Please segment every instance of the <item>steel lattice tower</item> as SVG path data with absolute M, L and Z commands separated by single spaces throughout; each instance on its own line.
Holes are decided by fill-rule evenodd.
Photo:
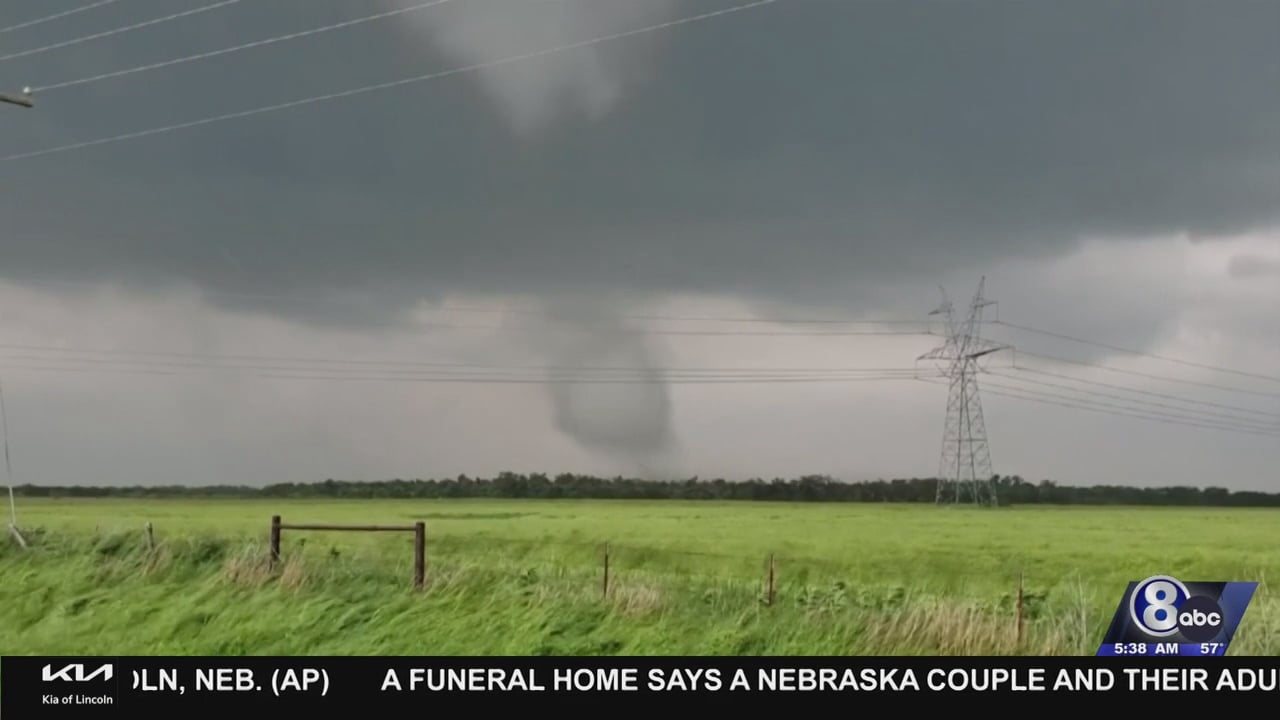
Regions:
M 950 379 L 936 497 L 936 503 L 970 501 L 978 505 L 995 506 L 997 502 L 992 467 L 977 380 L 979 358 L 1003 349 L 1007 346 L 982 339 L 980 335 L 983 309 L 995 303 L 983 297 L 985 281 L 983 277 L 970 305 L 968 317 L 961 323 L 957 323 L 951 303 L 942 289 L 943 303 L 929 315 L 942 315 L 946 328 L 946 341 L 942 346 L 920 356 L 919 360 L 936 360 L 942 362 L 944 373 Z

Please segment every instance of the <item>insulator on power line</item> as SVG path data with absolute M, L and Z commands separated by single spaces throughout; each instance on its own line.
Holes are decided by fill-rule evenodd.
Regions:
M 33 101 L 30 94 L 30 88 L 24 88 L 23 94 L 17 95 L 0 93 L 0 102 L 17 105 L 29 108 L 33 107 Z

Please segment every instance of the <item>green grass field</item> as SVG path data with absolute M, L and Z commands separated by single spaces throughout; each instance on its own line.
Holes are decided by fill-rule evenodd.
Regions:
M 29 654 L 804 654 L 1093 654 L 1127 582 L 1163 572 L 1187 580 L 1261 580 L 1230 653 L 1280 655 L 1280 607 L 1266 581 L 1280 575 L 1280 510 L 1019 507 L 990 510 L 909 505 L 646 501 L 474 500 L 413 501 L 27 500 L 19 501 L 19 519 L 33 547 L 0 542 L 0 653 Z M 277 513 L 288 523 L 427 524 L 427 590 L 412 591 L 412 534 L 283 532 L 283 562 L 274 571 L 267 568 L 269 518 Z M 1025 636 L 1018 642 L 1015 602 L 1020 572 L 1024 577 Z M 771 607 L 764 604 L 767 560 L 774 553 L 777 597 Z M 610 593 L 602 598 L 602 549 L 610 543 Z M 151 521 L 157 546 L 149 552 L 142 531 Z

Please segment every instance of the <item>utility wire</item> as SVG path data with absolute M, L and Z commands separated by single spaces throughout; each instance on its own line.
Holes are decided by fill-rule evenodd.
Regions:
M 118 0 L 99 0 L 89 4 L 50 15 L 23 22 L 0 29 L 0 33 L 5 33 L 34 26 L 82 12 L 101 6 L 116 2 Z
M 518 378 L 409 378 L 378 376 L 346 376 L 340 377 L 305 375 L 265 374 L 258 377 L 274 379 L 371 382 L 413 382 L 479 384 L 517 384 L 550 385 L 565 384 L 574 385 L 655 384 L 668 385 L 765 384 L 873 382 L 918 379 L 918 375 L 898 375 L 878 377 L 822 378 L 708 378 L 687 379 L 639 378 Z
M 451 2 L 453 0 L 435 0 L 415 5 L 353 19 L 337 23 L 242 44 L 217 50 L 190 55 L 169 60 L 57 83 L 34 87 L 33 92 L 40 92 L 69 87 L 171 66 L 183 63 L 210 58 L 285 41 L 309 36 L 357 25 Z
M 96 355 L 168 358 L 213 361 L 250 362 L 366 366 L 434 368 L 477 368 L 551 371 L 642 372 L 657 370 L 689 373 L 774 372 L 827 373 L 860 372 L 915 372 L 917 368 L 797 367 L 739 367 L 735 368 L 711 367 L 656 368 L 613 366 L 490 365 L 464 362 L 450 362 L 407 360 L 371 359 L 199 353 L 187 353 L 166 351 L 96 349 L 38 345 L 0 344 L 0 350 L 18 350 L 51 353 L 70 353 L 74 355 Z M 50 358 L 36 358 L 43 361 Z
M 1057 338 L 1107 349 L 1197 368 L 1280 383 L 1280 376 L 1267 375 L 1195 362 L 1146 352 L 1088 340 L 1081 338 L 997 320 L 992 320 L 992 324 L 1002 325 L 1010 328 Z
M 694 330 L 634 328 L 619 328 L 611 326 L 601 326 L 597 329 L 601 334 L 634 336 L 741 337 L 815 337 L 912 336 L 926 337 L 934 334 L 926 331 L 802 331 Z M 392 323 L 370 323 L 363 325 L 417 330 L 422 329 L 469 330 L 484 331 L 552 333 L 556 328 L 525 326 L 449 324 L 443 323 L 420 322 L 396 324 Z M 574 328 L 581 331 L 592 331 L 592 326 L 579 325 Z
M 1210 424 L 1183 421 L 1138 413 L 1118 412 L 1097 407 L 1075 403 L 1061 402 L 1045 398 L 1041 396 L 1004 392 L 997 390 L 988 390 L 989 394 L 1070 408 L 1079 409 L 1121 417 L 1127 417 L 1167 424 L 1179 425 L 1267 437 L 1280 437 L 1277 433 L 1250 430 Z
M 64 41 L 6 55 L 0 57 L 0 61 L 8 60 L 46 52 L 50 50 L 66 47 L 162 23 L 215 9 L 240 2 L 242 0 L 221 0 L 221 1 L 154 19 Z
M 1241 388 L 1161 375 L 1066 358 L 1017 349 L 1016 354 L 1057 362 L 1077 365 L 1099 369 L 1119 374 L 1124 374 L 1172 383 L 1182 384 L 1227 392 L 1259 396 L 1280 398 L 1280 393 Z
M 1047 399 L 1054 396 L 1033 391 L 1025 391 L 1021 393 L 1005 392 L 984 387 L 982 393 L 987 394 L 1025 400 L 1068 408 L 1081 409 L 1108 415 L 1141 419 L 1170 424 L 1182 425 L 1262 436 L 1280 436 L 1280 432 L 1258 431 L 1214 424 L 1190 422 L 1156 415 L 1131 412 L 1125 412 L 1109 409 L 1105 406 L 1085 404 L 1089 401 L 1064 402 Z M 947 385 L 946 381 L 940 382 L 922 378 L 921 381 L 932 384 Z
M 1005 392 L 997 390 L 984 390 L 989 394 L 1075 409 L 1079 409 L 1121 417 L 1127 417 L 1163 423 L 1247 434 L 1268 437 L 1280 437 L 1280 433 L 1257 431 L 1204 423 L 1191 422 L 1138 413 L 1120 412 L 1083 404 L 1057 401 L 1033 394 L 1024 394 Z
M 1133 413 L 1137 412 L 1152 417 L 1159 417 L 1171 420 L 1197 423 L 1205 427 L 1216 427 L 1220 429 L 1231 429 L 1280 436 L 1280 428 L 1276 428 L 1208 419 L 1193 415 L 1184 415 L 1155 411 L 1149 411 L 1143 408 L 1086 399 L 1021 387 L 1005 385 L 989 382 L 983 383 L 983 391 L 990 388 L 1027 393 L 1045 398 L 1052 398 Z
M 254 377 L 265 379 L 291 379 L 337 381 L 488 384 L 530 384 L 534 385 L 577 384 L 659 384 L 668 385 L 807 383 L 836 383 L 915 379 L 921 377 L 942 376 L 937 373 L 925 375 L 913 370 L 892 373 L 824 376 L 782 375 L 677 376 L 650 374 L 633 377 L 612 375 L 579 377 L 551 374 L 540 376 L 512 374 L 504 375 L 477 375 L 473 373 L 441 371 L 384 371 L 380 374 L 361 375 L 327 368 L 268 368 L 249 366 L 178 366 L 183 369 L 166 370 L 143 367 L 131 368 L 63 367 L 44 365 L 25 365 L 5 362 L 5 370 L 20 370 L 88 373 L 113 373 L 172 376 L 191 375 L 203 367 L 252 372 Z
M 1138 401 L 1068 388 L 1068 390 L 1086 395 L 1095 395 L 1112 400 L 1118 400 L 1120 404 L 1110 403 L 1068 395 L 1063 395 L 1023 386 L 1008 386 L 987 382 L 986 385 L 1004 389 L 1035 393 L 1048 397 L 1060 398 L 1075 402 L 1079 402 L 1171 418 L 1260 431 L 1280 433 L 1280 425 L 1248 418 L 1238 419 L 1221 419 L 1202 412 L 1178 408 L 1174 408 L 1175 412 L 1158 409 L 1149 409 L 1142 404 L 1146 401 Z M 1046 384 L 1022 379 L 1018 381 L 1042 385 Z
M 758 0 L 750 3 L 631 30 L 597 37 L 573 43 L 417 76 L 316 96 L 165 126 L 88 141 L 78 142 L 0 158 L 0 162 L 34 157 L 134 139 L 287 109 L 432 80 L 535 58 L 546 55 L 580 48 L 755 8 L 774 3 L 780 0 Z
M 928 326 L 935 322 L 927 319 L 887 318 L 831 318 L 701 315 L 577 313 L 575 319 L 625 320 L 695 322 L 819 325 L 907 325 Z M 241 292 L 200 286 L 196 290 L 197 294 L 233 299 L 303 304 L 311 308 L 322 302 L 341 304 L 347 302 L 337 296 L 309 297 L 301 295 Z M 453 305 L 425 309 L 432 313 L 464 313 L 525 315 L 552 318 L 545 310 L 521 307 Z M 14 281 L 23 285 L 99 289 L 104 286 L 100 283 L 56 279 L 46 276 L 35 278 L 25 276 Z
M 687 370 L 679 369 L 634 367 L 630 368 L 594 368 L 563 366 L 521 366 L 475 365 L 465 363 L 429 365 L 422 367 L 398 367 L 382 368 L 357 365 L 351 367 L 285 362 L 274 364 L 256 364 L 205 362 L 183 362 L 167 360 L 124 360 L 97 358 L 55 358 L 24 356 L 13 356 L 0 359 L 7 368 L 12 361 L 41 363 L 40 367 L 63 369 L 69 364 L 73 367 L 88 366 L 118 366 L 129 367 L 281 371 L 303 371 L 336 373 L 365 372 L 381 372 L 403 374 L 448 374 L 486 372 L 522 372 L 632 374 L 648 376 L 677 377 L 683 376 L 698 377 L 749 377 L 755 375 L 808 377 L 835 377 L 864 374 L 920 374 L 920 370 L 912 368 L 859 368 L 824 370 L 796 370 L 765 368 L 725 369 L 711 368 Z
M 1133 393 L 1173 400 L 1184 403 L 1215 407 L 1264 416 L 1280 418 L 1280 413 L 1269 412 L 1260 410 L 1188 398 L 1169 394 L 1137 389 L 1114 384 L 1100 382 L 1058 373 L 1054 373 L 1015 365 L 1013 369 L 1022 372 L 1052 377 Z
M 1138 405 L 1164 409 L 1201 416 L 1215 417 L 1262 427 L 1269 427 L 1280 431 L 1280 422 L 1244 417 L 1235 414 L 1221 413 L 1205 410 L 1196 410 L 1158 402 L 1128 398 L 1118 398 L 1111 394 L 1077 388 L 1065 384 L 1019 377 L 997 372 L 989 372 L 993 375 L 1021 382 L 1066 390 L 1072 392 L 1129 402 Z
M 28 369 L 83 370 L 87 372 L 102 367 L 128 369 L 204 369 L 238 371 L 282 371 L 344 374 L 377 372 L 398 375 L 464 375 L 484 377 L 535 372 L 551 374 L 561 377 L 577 374 L 600 377 L 625 377 L 631 375 L 668 378 L 708 378 L 793 377 L 828 378 L 897 375 L 918 375 L 923 371 L 916 369 L 895 369 L 876 372 L 870 371 L 812 372 L 776 371 L 766 368 L 753 371 L 721 371 L 685 372 L 660 368 L 612 368 L 601 370 L 566 367 L 472 367 L 462 366 L 451 368 L 397 368 L 274 365 L 203 363 L 199 362 L 129 361 L 90 359 L 5 358 L 2 362 L 4 367 L 16 367 L 15 363 L 38 363 L 24 366 Z

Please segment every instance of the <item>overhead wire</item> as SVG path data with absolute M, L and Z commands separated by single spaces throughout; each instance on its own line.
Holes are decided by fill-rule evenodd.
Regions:
M 925 337 L 935 334 L 928 331 L 886 330 L 808 331 L 740 330 L 708 330 L 618 327 L 610 325 L 603 325 L 593 328 L 601 333 L 620 336 L 637 336 L 732 337 L 804 337 L 808 338 L 875 337 L 893 336 L 902 337 Z M 364 327 L 385 327 L 406 330 L 423 330 L 427 329 L 545 333 L 554 332 L 554 327 L 538 326 L 491 325 L 424 322 L 379 323 L 365 322 Z M 584 324 L 568 326 L 579 332 L 593 330 L 592 326 Z
M 1240 428 L 1232 426 L 1190 421 L 1159 415 L 1111 409 L 1102 403 L 1094 404 L 1089 401 L 1066 402 L 1050 399 L 1055 396 L 1034 391 L 1010 392 L 997 389 L 990 389 L 991 383 L 986 383 L 982 391 L 985 394 L 1000 396 L 1075 409 L 1081 409 L 1102 414 L 1146 420 L 1168 424 L 1180 425 L 1253 435 L 1272 437 L 1280 436 L 1280 432 Z M 932 384 L 946 384 L 945 380 L 941 382 L 921 377 L 920 381 Z
M 287 371 L 342 372 L 358 371 L 363 372 L 382 371 L 394 373 L 419 372 L 470 372 L 485 371 L 573 373 L 634 373 L 668 376 L 743 376 L 776 375 L 832 377 L 860 374 L 919 374 L 922 370 L 911 367 L 679 367 L 596 365 L 530 365 L 453 361 L 435 361 L 407 359 L 280 356 L 261 354 L 229 354 L 90 348 L 40 345 L 0 344 L 0 364 L 11 366 L 14 361 L 44 364 L 34 367 L 97 366 L 114 366 L 160 368 L 198 368 Z
M 872 377 L 824 378 L 783 377 L 747 378 L 625 378 L 521 378 L 511 379 L 501 378 L 391 378 L 384 376 L 349 376 L 337 377 L 308 375 L 264 374 L 259 377 L 275 379 L 372 382 L 409 382 L 487 384 L 520 384 L 551 385 L 562 384 L 609 385 L 650 384 L 671 385 L 766 384 L 875 382 L 918 379 L 916 375 Z
M 1057 373 L 1015 365 L 1013 369 L 1021 373 L 1029 373 L 1062 379 L 1132 393 L 1169 399 L 1184 403 L 1214 407 L 1270 417 L 1280 418 L 1280 413 L 1271 412 L 1238 406 L 1178 396 L 1170 394 L 1144 390 Z
M 1052 399 L 1042 394 L 1030 394 L 1010 392 L 998 390 L 986 390 L 989 394 L 1074 409 L 1080 409 L 1093 412 L 1161 423 L 1265 437 L 1280 437 L 1280 433 L 1208 423 L 1196 422 L 1150 414 L 1112 410 L 1104 406 L 1098 406 L 1073 402 L 1064 402 Z
M 452 2 L 452 0 L 434 0 L 414 5 L 360 17 L 345 21 L 254 41 L 216 50 L 189 55 L 177 58 L 51 84 L 33 87 L 33 92 L 42 92 L 90 83 L 112 78 L 120 77 L 190 62 L 211 58 L 340 29 L 346 28 Z
M 1280 431 L 1280 422 L 1243 417 L 1235 414 L 1221 413 L 1208 410 L 1196 410 L 1169 404 L 1133 398 L 1119 398 L 1112 394 L 1076 388 L 1066 384 L 1020 377 L 999 372 L 987 371 L 992 375 L 1025 383 L 1061 389 L 1077 393 L 1113 399 L 1148 407 L 1159 408 L 1192 414 L 1199 416 L 1209 416 L 1261 426 L 1273 427 Z
M 560 371 L 549 369 L 543 374 L 513 372 L 520 369 L 494 368 L 505 372 L 495 374 L 478 372 L 479 368 L 460 367 L 455 369 L 407 370 L 364 368 L 327 368 L 248 365 L 224 365 L 205 363 L 126 362 L 120 367 L 85 366 L 81 360 L 73 360 L 70 366 L 53 365 L 36 359 L 38 364 L 0 362 L 6 371 L 18 370 L 93 373 L 99 372 L 169 376 L 197 374 L 210 370 L 244 373 L 260 378 L 325 380 L 340 381 L 350 380 L 392 382 L 429 382 L 480 384 L 706 384 L 811 383 L 855 382 L 908 379 L 927 375 L 915 369 L 907 368 L 869 372 L 851 372 L 831 374 L 771 373 L 766 368 L 756 374 L 721 373 L 685 374 L 656 369 L 639 368 L 628 374 L 614 372 L 595 374 L 576 368 L 566 368 Z
M 495 67 L 580 48 L 765 6 L 781 0 L 757 0 L 753 2 L 634 29 L 595 37 L 585 40 L 492 60 L 406 78 L 234 112 L 92 140 L 66 144 L 40 150 L 0 157 L 0 163 L 135 139 L 288 109 L 317 103 L 324 102 Z
M 116 2 L 118 0 L 99 0 L 88 4 L 49 15 L 0 28 L 0 34 L 27 28 L 79 13 Z
M 1014 350 L 1015 355 L 1033 357 L 1049 361 L 1076 365 L 1098 369 L 1118 374 L 1123 374 L 1171 383 L 1198 387 L 1220 391 L 1256 396 L 1280 398 L 1280 392 L 1274 392 L 1229 386 L 1213 383 L 1169 376 L 1072 359 L 1059 356 L 1029 351 L 1020 348 Z
M 1280 434 L 1280 427 L 1207 418 L 1199 414 L 1190 412 L 1183 414 L 1154 410 L 1118 403 L 1111 403 L 1048 392 L 1032 388 L 1004 385 L 987 381 L 982 384 L 984 393 L 989 388 L 1028 393 L 1047 398 L 1053 398 L 1130 412 L 1137 412 L 1153 416 L 1189 422 L 1197 422 L 1209 426 L 1229 427 L 1235 429 L 1276 434 Z
M 396 374 L 433 373 L 521 372 L 631 374 L 668 377 L 746 377 L 757 376 L 832 377 L 899 374 L 920 374 L 918 368 L 711 368 L 617 367 L 551 365 L 498 365 L 471 363 L 414 363 L 410 361 L 374 363 L 359 361 L 321 360 L 308 363 L 285 360 L 273 363 L 270 358 L 237 362 L 118 359 L 104 358 L 19 356 L 0 357 L 0 365 L 11 367 L 13 362 L 42 363 L 40 367 L 120 366 L 124 367 L 277 371 L 306 371 L 335 373 L 366 372 L 383 372 Z
M 4 61 L 46 52 L 52 50 L 75 45 L 159 24 L 181 18 L 209 11 L 240 2 L 242 0 L 221 0 L 214 3 L 194 8 L 153 19 L 63 41 L 1 56 L 0 61 Z
M 588 312 L 574 311 L 574 321 L 594 318 L 609 321 L 663 321 L 795 325 L 906 325 L 929 326 L 937 322 L 926 319 L 890 318 L 822 318 L 762 315 L 753 316 L 733 315 L 698 315 Z M 336 305 L 348 304 L 347 300 L 332 294 L 320 297 L 274 293 L 241 292 L 200 285 L 193 290 L 199 295 L 232 299 L 301 304 L 313 308 L 321 303 L 330 302 Z M 554 318 L 547 310 L 524 307 L 469 305 L 442 305 L 422 309 L 428 313 L 460 313 L 521 315 Z M 34 278 L 23 276 L 13 281 L 22 285 L 102 289 L 106 284 L 58 279 L 48 277 Z
M 91 362 L 102 358 L 84 358 L 83 355 L 104 355 L 130 358 L 119 362 L 157 362 L 133 360 L 138 357 L 165 358 L 211 362 L 242 362 L 327 365 L 365 367 L 454 368 L 512 369 L 545 371 L 648 372 L 656 369 L 676 373 L 788 372 L 807 373 L 888 372 L 915 371 L 919 368 L 878 367 L 874 368 L 840 367 L 689 367 L 661 368 L 634 366 L 566 365 L 513 365 L 439 361 L 341 358 L 331 356 L 321 357 L 202 353 L 74 348 L 46 346 L 4 344 L 0 349 L 19 349 L 49 354 L 70 353 L 79 357 L 68 360 Z M 8 359 L 45 361 L 62 359 L 36 356 L 10 355 Z
M 992 320 L 990 323 L 1019 330 L 1125 353 L 1182 365 L 1190 367 L 1280 383 L 1280 376 L 1269 375 L 1191 361 L 1147 352 L 1086 339 L 999 320 Z

